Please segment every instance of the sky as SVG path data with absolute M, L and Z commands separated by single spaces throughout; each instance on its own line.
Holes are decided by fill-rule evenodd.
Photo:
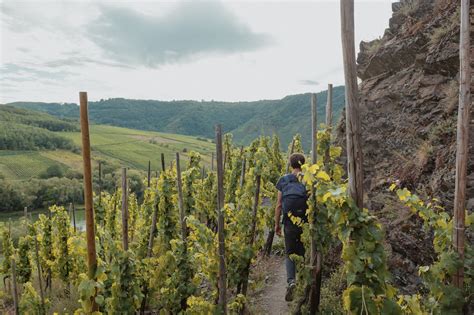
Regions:
M 343 73 L 339 11 L 339 0 L 285 1 L 181 1 L 134 1 L 0 0 L 0 104 L 16 101 L 69 102 L 78 103 L 78 91 L 88 91 L 89 101 L 119 97 L 136 99 L 247 101 L 265 99 L 278 99 L 287 95 L 325 90 L 328 84 L 341 85 L 344 81 Z M 356 50 L 361 40 L 367 41 L 382 37 L 391 15 L 391 0 L 355 0 Z

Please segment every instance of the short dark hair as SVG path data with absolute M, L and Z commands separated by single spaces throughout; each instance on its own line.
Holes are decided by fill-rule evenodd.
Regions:
M 293 169 L 300 169 L 303 164 L 305 164 L 305 158 L 303 154 L 299 153 L 293 153 L 290 157 L 290 164 Z

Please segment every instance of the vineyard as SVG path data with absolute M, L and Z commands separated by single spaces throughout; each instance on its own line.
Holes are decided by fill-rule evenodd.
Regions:
M 4 175 L 10 178 L 25 179 L 29 179 L 39 175 L 49 167 L 56 164 L 54 160 L 42 155 L 36 151 L 3 151 L 0 155 L 0 169 Z
M 462 0 L 459 12 L 460 26 L 459 56 L 460 60 L 458 122 L 451 164 L 455 164 L 453 212 L 444 209 L 441 202 L 424 191 L 416 192 L 395 176 L 377 181 L 379 188 L 396 200 L 394 215 L 407 211 L 409 216 L 396 220 L 418 220 L 421 235 L 429 241 L 432 254 L 429 262 L 415 265 L 421 284 L 410 294 L 392 279 L 390 260 L 393 248 L 387 241 L 380 213 L 368 208 L 363 162 L 365 145 L 361 123 L 354 39 L 354 0 L 341 0 L 341 28 L 345 86 L 345 112 L 337 129 L 346 139 L 336 139 L 336 131 L 332 124 L 332 84 L 328 87 L 325 123 L 318 124 L 317 94 L 311 94 L 311 136 L 309 141 L 296 134 L 284 153 L 278 137 L 259 136 L 246 147 L 235 144 L 231 133 L 223 134 L 221 124 L 215 125 L 215 143 L 196 139 L 184 144 L 157 133 L 124 134 L 106 133 L 98 137 L 95 149 L 102 154 L 124 160 L 123 166 L 148 167 L 143 197 L 132 192 L 131 173 L 127 167 L 121 168 L 121 184 L 108 191 L 103 187 L 101 162 L 93 173 L 92 164 L 87 92 L 79 92 L 81 134 L 67 134 L 78 145 L 82 143 L 85 231 L 77 226 L 74 205 L 54 204 L 35 221 L 27 210 L 15 226 L 4 224 L 0 226 L 2 258 L 0 269 L 3 285 L 0 295 L 2 312 L 16 314 L 255 314 L 255 289 L 263 284 L 258 275 L 272 256 L 282 253 L 273 247 L 275 236 L 280 234 L 278 213 L 282 196 L 276 185 L 282 175 L 290 173 L 293 153 L 301 153 L 305 158 L 297 182 L 305 194 L 307 209 L 304 219 L 287 211 L 285 218 L 301 228 L 304 256 L 292 254 L 288 258 L 297 264 L 296 285 L 290 306 L 292 314 L 388 314 L 439 315 L 472 314 L 474 303 L 474 249 L 472 245 L 474 214 L 466 210 L 467 178 L 469 147 L 471 56 L 470 43 L 470 0 Z M 394 10 L 409 16 L 419 1 L 406 1 L 394 5 Z M 151 164 L 161 164 L 161 170 L 155 173 L 151 171 Z M 339 277 L 344 284 L 336 288 L 331 281 Z M 305 154 L 302 143 L 311 143 L 311 150 Z M 98 172 L 99 184 L 93 187 L 93 175 Z M 147 149 L 133 145 L 145 139 Z
M 113 194 L 103 193 L 94 197 L 95 240 L 97 251 L 97 270 L 90 278 L 87 274 L 85 231 L 80 231 L 70 222 L 72 213 L 61 206 L 50 207 L 49 215 L 43 215 L 34 223 L 26 216 L 22 222 L 27 232 L 17 240 L 12 240 L 8 226 L 3 226 L 2 237 L 3 260 L 2 273 L 6 286 L 2 294 L 5 308 L 16 299 L 21 313 L 47 314 L 52 311 L 82 314 L 92 312 L 95 304 L 98 311 L 109 314 L 145 312 L 199 314 L 223 313 L 226 306 L 228 313 L 241 313 L 248 308 L 246 296 L 249 284 L 249 272 L 257 257 L 263 255 L 267 232 L 273 229 L 273 211 L 276 199 L 275 183 L 287 166 L 280 152 L 279 138 L 260 137 L 244 148 L 233 145 L 231 135 L 226 135 L 223 142 L 224 191 L 225 273 L 226 305 L 219 304 L 219 254 L 217 197 L 218 183 L 216 172 L 203 167 L 200 155 L 192 152 L 190 162 L 181 169 L 178 156 L 172 167 L 160 173 L 159 178 L 152 178 L 142 203 L 138 205 L 136 196 L 128 192 L 126 183 Z M 344 308 L 354 314 L 426 314 L 457 314 L 465 299 L 472 295 L 472 248 L 467 245 L 464 265 L 466 287 L 463 293 L 448 283 L 460 262 L 451 245 L 452 218 L 433 202 L 427 204 L 405 189 L 399 189 L 395 184 L 386 189 L 394 190 L 402 202 L 425 221 L 425 229 L 434 231 L 434 246 L 439 258 L 432 265 L 419 268 L 427 289 L 423 295 L 397 296 L 396 289 L 390 284 L 381 225 L 366 209 L 358 209 L 347 195 L 343 168 L 336 161 L 342 151 L 340 147 L 330 147 L 330 132 L 325 129 L 318 131 L 318 161 L 303 166 L 305 184 L 315 192 L 309 202 L 308 215 L 313 225 L 304 224 L 304 242 L 309 248 L 312 234 L 318 239 L 317 246 L 323 256 L 339 242 L 343 245 L 342 256 L 347 287 L 343 294 Z M 308 289 L 312 282 L 310 263 L 295 257 L 299 262 L 298 296 L 293 306 L 303 313 L 308 313 Z M 57 309 L 53 297 L 67 299 L 73 295 L 81 301 L 77 309 Z M 298 134 L 291 145 L 295 152 L 303 152 Z M 472 213 L 467 218 L 467 225 L 474 220 Z

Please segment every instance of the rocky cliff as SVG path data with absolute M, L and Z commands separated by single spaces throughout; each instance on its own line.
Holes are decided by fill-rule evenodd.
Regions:
M 452 211 L 454 188 L 457 110 L 458 103 L 459 53 L 459 22 L 460 6 L 457 0 L 403 0 L 392 5 L 393 15 L 383 36 L 375 41 L 360 43 L 360 52 L 357 59 L 358 67 L 362 131 L 364 158 L 365 186 L 367 207 L 382 218 L 387 230 L 387 240 L 391 253 L 390 266 L 396 284 L 405 292 L 412 292 L 420 282 L 417 276 L 417 266 L 428 263 L 433 259 L 430 235 L 422 230 L 420 222 L 398 204 L 393 195 L 386 190 L 392 181 L 399 180 L 401 185 L 415 191 L 422 196 L 439 198 L 447 211 Z M 470 154 L 471 159 L 468 168 L 468 207 L 471 212 L 474 206 L 474 121 L 471 121 Z M 338 127 L 339 142 L 344 143 L 344 121 Z

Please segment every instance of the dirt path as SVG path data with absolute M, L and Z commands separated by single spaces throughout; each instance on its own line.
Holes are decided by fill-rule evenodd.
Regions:
M 265 314 L 278 315 L 289 314 L 289 308 L 287 302 L 285 301 L 286 285 L 286 273 L 284 261 L 284 257 L 278 256 L 274 256 L 268 260 L 268 265 L 266 265 L 266 271 L 268 279 L 265 288 L 260 292 L 255 305 L 258 314 Z

